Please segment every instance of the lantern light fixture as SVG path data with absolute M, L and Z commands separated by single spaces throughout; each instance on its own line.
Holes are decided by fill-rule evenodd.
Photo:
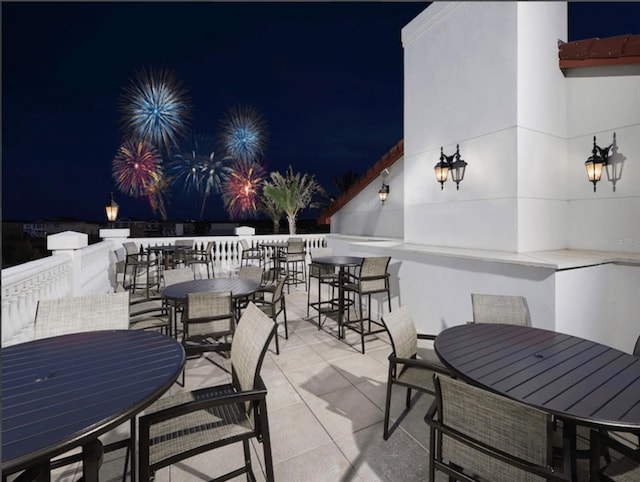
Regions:
M 113 194 L 111 191 L 110 201 L 105 207 L 106 214 L 107 218 L 110 223 L 114 223 L 116 221 L 118 213 L 119 207 L 119 206 L 114 200 Z
M 386 168 L 381 172 L 382 180 L 382 185 L 379 191 L 378 192 L 378 196 L 383 205 L 384 204 L 388 197 L 390 191 L 389 186 L 389 185 L 385 183 L 385 179 L 389 174 L 389 170 L 390 169 Z
M 441 183 L 441 190 L 443 190 L 445 181 L 447 181 L 449 172 L 451 172 L 452 181 L 456 183 L 456 189 L 459 190 L 459 183 L 463 180 L 467 164 L 460 156 L 459 145 L 457 145 L 455 154 L 448 156 L 444 154 L 442 146 L 441 149 L 441 153 L 439 161 L 434 168 L 437 182 Z
M 594 136 L 592 154 L 585 163 L 586 171 L 587 169 L 588 180 L 593 183 L 593 189 L 596 193 L 596 184 L 601 178 L 603 166 L 609 166 L 609 152 L 613 144 L 612 144 L 605 148 L 599 147 L 596 143 L 596 136 Z

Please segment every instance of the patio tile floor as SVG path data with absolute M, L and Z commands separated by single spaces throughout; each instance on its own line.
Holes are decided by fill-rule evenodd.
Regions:
M 276 355 L 273 342 L 262 366 L 262 375 L 268 390 L 268 405 L 275 475 L 277 481 L 427 481 L 429 432 L 423 418 L 433 398 L 425 394 L 414 394 L 414 405 L 386 443 L 382 438 L 388 355 L 391 349 L 387 335 L 382 333 L 367 337 L 366 354 L 360 354 L 360 335 L 347 332 L 346 342 L 336 338 L 336 322 L 330 320 L 318 331 L 317 316 L 311 320 L 306 317 L 306 292 L 299 288 L 287 295 L 289 339 L 280 338 L 280 355 Z M 205 481 L 242 465 L 242 448 L 236 445 L 194 457 L 159 471 L 155 480 L 159 482 Z M 204 358 L 187 360 L 186 390 L 227 382 L 230 374 Z M 125 450 L 106 455 L 100 474 L 100 481 L 122 481 Z M 262 444 L 253 443 L 254 472 L 259 480 L 264 480 Z M 392 403 L 392 422 L 403 412 L 405 391 L 395 388 Z M 68 467 L 54 474 L 51 480 L 64 482 L 79 479 L 78 469 Z M 210 354 L 221 366 L 229 366 L 229 360 Z M 437 474 L 436 482 L 448 480 L 443 474 Z M 175 383 L 169 393 L 183 389 Z M 126 430 L 126 425 L 113 432 Z M 278 332 L 284 337 L 283 326 Z M 244 476 L 232 480 L 247 480 Z

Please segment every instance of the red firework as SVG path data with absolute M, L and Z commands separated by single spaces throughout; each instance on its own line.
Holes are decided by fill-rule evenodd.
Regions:
M 136 141 L 129 139 L 124 142 L 119 148 L 112 162 L 112 173 L 118 189 L 125 194 L 135 197 L 146 196 L 156 185 L 162 178 L 161 162 L 162 160 L 157 151 L 152 145 L 143 140 Z
M 256 214 L 258 205 L 259 196 L 266 173 L 265 168 L 258 162 L 251 160 L 239 160 L 234 164 L 226 181 L 223 196 L 224 205 L 231 219 L 237 219 L 243 216 L 251 216 Z

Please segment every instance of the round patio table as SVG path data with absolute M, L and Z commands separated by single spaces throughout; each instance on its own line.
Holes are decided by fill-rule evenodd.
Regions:
M 49 460 L 75 447 L 82 446 L 84 453 L 91 453 L 96 447 L 98 436 L 131 419 L 163 394 L 173 383 L 181 372 L 185 359 L 184 349 L 174 338 L 155 332 L 140 330 L 110 330 L 78 333 L 42 339 L 3 348 L 1 352 L 2 366 L 2 476 L 41 465 L 48 471 Z M 95 459 L 86 456 L 83 471 L 85 481 L 97 480 L 98 467 Z
M 188 293 L 222 292 L 231 292 L 234 299 L 245 297 L 256 292 L 261 284 L 251 280 L 239 278 L 215 278 L 213 279 L 203 279 L 186 281 L 169 285 L 160 291 L 161 296 L 170 300 L 178 302 L 185 302 Z

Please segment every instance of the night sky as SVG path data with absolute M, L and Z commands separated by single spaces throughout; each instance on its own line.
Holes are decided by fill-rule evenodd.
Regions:
M 403 137 L 403 55 L 400 29 L 427 7 L 427 2 L 239 3 L 40 3 L 2 2 L 2 216 L 4 221 L 67 217 L 104 222 L 104 207 L 112 190 L 120 208 L 120 218 L 156 219 L 146 199 L 135 199 L 118 192 L 111 174 L 111 162 L 121 142 L 118 99 L 139 67 L 169 68 L 190 92 L 193 128 L 199 133 L 215 135 L 226 112 L 233 106 L 253 106 L 265 119 L 269 133 L 264 163 L 268 171 L 284 172 L 288 165 L 301 172 L 311 174 L 332 194 L 338 194 L 330 179 L 352 169 L 361 175 Z M 569 40 L 640 32 L 640 3 L 587 3 L 569 4 Z M 200 219 L 200 202 L 174 191 L 167 210 L 170 219 Z M 213 222 L 227 219 L 219 195 L 208 197 L 204 218 Z

